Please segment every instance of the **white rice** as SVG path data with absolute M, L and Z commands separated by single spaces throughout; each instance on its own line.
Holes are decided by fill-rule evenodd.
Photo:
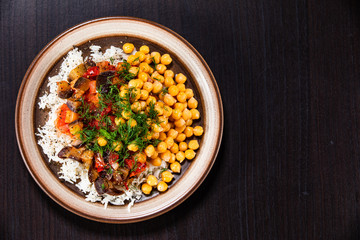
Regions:
M 53 161 L 61 164 L 59 173 L 60 179 L 73 184 L 81 191 L 85 194 L 85 200 L 92 202 L 101 202 L 106 208 L 109 203 L 116 205 L 123 205 L 129 202 L 128 211 L 134 202 L 140 199 L 142 195 L 140 188 L 141 184 L 145 181 L 148 174 L 154 174 L 159 180 L 160 176 L 160 172 L 162 168 L 167 168 L 167 164 L 163 161 L 161 166 L 157 167 L 150 165 L 149 169 L 141 174 L 133 180 L 128 190 L 124 189 L 124 194 L 117 196 L 112 196 L 106 194 L 102 196 L 98 194 L 93 183 L 88 180 L 88 171 L 83 164 L 71 159 L 62 159 L 57 156 L 58 152 L 65 146 L 71 145 L 71 138 L 65 134 L 57 133 L 54 122 L 57 116 L 56 111 L 62 104 L 66 103 L 66 100 L 59 98 L 56 93 L 57 87 L 57 82 L 62 81 L 66 81 L 71 70 L 85 61 L 78 47 L 68 52 L 61 65 L 58 75 L 49 78 L 48 86 L 50 90 L 40 97 L 39 108 L 43 110 L 48 109 L 49 111 L 48 120 L 44 126 L 39 126 L 38 131 L 36 134 L 39 138 L 38 143 L 42 148 L 44 153 L 48 156 L 49 162 Z M 91 45 L 90 48 L 91 52 L 90 59 L 96 62 L 112 60 L 114 65 L 126 59 L 128 55 L 123 52 L 122 49 L 112 46 L 103 53 L 100 46 Z

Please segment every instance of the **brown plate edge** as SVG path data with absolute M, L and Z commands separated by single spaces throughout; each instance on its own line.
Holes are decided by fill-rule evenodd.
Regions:
M 147 220 L 163 214 L 171 210 L 186 200 L 191 195 L 195 192 L 205 179 L 213 166 L 219 151 L 223 133 L 224 120 L 223 105 L 219 89 L 214 76 L 208 65 L 200 54 L 190 43 L 177 33 L 170 29 L 162 25 L 152 21 L 133 17 L 107 17 L 95 19 L 81 23 L 65 31 L 57 36 L 40 51 L 34 59 L 27 70 L 20 86 L 18 95 L 17 97 L 15 113 L 15 129 L 18 146 L 24 162 L 28 170 L 35 181 L 46 194 L 57 203 L 71 212 L 90 220 L 107 223 L 116 223 L 120 224 L 127 223 L 132 223 Z M 76 29 L 92 23 L 103 21 L 114 20 L 130 20 L 147 23 L 158 27 L 164 29 L 179 39 L 195 53 L 210 76 L 211 81 L 215 90 L 220 113 L 220 118 L 219 120 L 220 124 L 216 146 L 217 146 L 213 156 L 213 159 L 206 169 L 205 173 L 199 182 L 176 202 L 168 207 L 150 215 L 126 220 L 121 220 L 105 219 L 87 215 L 62 203 L 58 198 L 47 190 L 33 173 L 26 161 L 28 157 L 22 146 L 22 138 L 19 132 L 19 119 L 20 104 L 26 84 L 26 80 L 29 74 L 40 57 L 51 45 L 63 36 Z

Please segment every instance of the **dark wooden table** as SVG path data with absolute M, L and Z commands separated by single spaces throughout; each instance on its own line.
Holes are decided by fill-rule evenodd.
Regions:
M 0 80 L 0 121 L 0 239 L 272 239 L 360 239 L 360 12 L 360 1 L 334 0 L 293 0 L 155 1 L 63 1 L 5 0 L 0 2 Z M 131 16 L 143 18 L 160 23 L 182 35 L 200 52 L 214 73 L 222 95 L 225 117 L 224 136 L 217 160 L 207 179 L 191 197 L 175 209 L 157 218 L 140 223 L 124 225 L 103 224 L 84 219 L 62 208 L 47 196 L 37 185 L 25 167 L 17 146 L 14 125 L 15 103 L 19 87 L 26 70 L 37 53 L 52 39 L 66 29 L 84 21 L 105 16 Z

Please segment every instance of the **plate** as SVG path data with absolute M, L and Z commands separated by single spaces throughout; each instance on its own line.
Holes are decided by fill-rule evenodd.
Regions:
M 34 179 L 46 194 L 63 207 L 76 214 L 92 220 L 111 223 L 128 223 L 146 220 L 162 214 L 172 209 L 184 201 L 196 190 L 206 177 L 214 163 L 221 143 L 223 128 L 223 113 L 221 97 L 216 81 L 209 67 L 199 53 L 183 38 L 173 31 L 159 24 L 146 20 L 127 17 L 112 17 L 92 20 L 78 25 L 62 33 L 48 44 L 36 57 L 25 74 L 18 94 L 15 120 L 18 145 L 25 164 Z M 195 94 L 199 102 L 199 110 L 201 114 L 201 124 L 204 128 L 204 132 L 196 158 L 188 162 L 180 175 L 167 191 L 156 196 L 142 198 L 139 202 L 135 203 L 129 211 L 127 206 L 120 206 L 108 205 L 106 209 L 101 203 L 87 202 L 80 192 L 70 184 L 66 184 L 58 178 L 57 173 L 58 166 L 53 163 L 49 163 L 40 146 L 38 146 L 35 134 L 37 127 L 43 124 L 46 119 L 46 112 L 39 110 L 37 106 L 38 99 L 46 89 L 48 77 L 56 74 L 63 58 L 75 45 L 85 51 L 90 44 L 99 45 L 104 49 L 112 45 L 119 46 L 121 42 L 133 42 L 136 47 L 145 44 L 150 46 L 151 51 L 157 50 L 162 54 L 168 51 L 173 59 L 173 64 L 171 69 L 175 72 L 184 72 L 188 77 L 188 84 L 195 90 Z

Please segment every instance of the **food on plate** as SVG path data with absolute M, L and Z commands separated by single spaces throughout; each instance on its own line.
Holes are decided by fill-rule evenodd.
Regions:
M 76 48 L 68 53 L 61 66 L 59 74 L 49 79 L 50 91 L 40 98 L 40 109 L 50 109 L 49 118 L 46 124 L 38 129 L 39 143 L 49 160 L 61 163 L 60 178 L 76 185 L 85 195 L 88 201 L 101 201 L 105 206 L 109 203 L 120 205 L 128 202 L 132 204 L 144 194 L 148 195 L 155 191 L 166 192 L 173 181 L 181 172 L 182 164 L 185 159 L 190 160 L 194 159 L 200 146 L 200 139 L 204 131 L 203 127 L 198 125 L 200 114 L 198 109 L 199 102 L 194 96 L 194 91 L 187 86 L 187 77 L 182 73 L 175 73 L 171 70 L 172 58 L 168 53 L 151 52 L 149 47 L 143 44 L 137 52 L 133 43 L 124 43 L 121 49 L 113 46 L 102 53 L 100 46 L 90 46 L 91 54 L 84 59 L 81 51 Z

